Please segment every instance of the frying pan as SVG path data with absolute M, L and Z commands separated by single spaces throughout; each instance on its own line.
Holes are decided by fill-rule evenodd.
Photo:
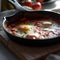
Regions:
M 7 32 L 7 27 L 6 29 L 5 25 L 10 23 L 12 20 L 13 22 L 19 20 L 20 18 L 24 18 L 24 17 L 33 19 L 36 18 L 41 18 L 39 19 L 46 18 L 50 18 L 55 21 L 58 22 L 59 22 L 60 25 L 60 14 L 58 13 L 57 13 L 49 11 L 20 11 L 18 12 L 12 16 L 8 17 L 4 17 L 3 22 L 3 28 L 7 35 L 11 40 L 16 42 L 17 43 L 30 46 L 46 46 L 55 44 L 60 43 L 60 36 L 55 37 L 47 39 L 34 39 L 36 40 L 32 39 L 29 39 L 16 36 L 12 34 L 8 31 Z

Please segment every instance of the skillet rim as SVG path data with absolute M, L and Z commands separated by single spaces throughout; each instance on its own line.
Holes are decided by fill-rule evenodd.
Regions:
M 3 20 L 3 28 L 7 35 L 11 35 L 7 37 L 12 37 L 12 41 L 15 41 L 16 43 L 23 44 L 23 45 L 27 45 L 27 46 L 35 46 L 36 47 L 36 46 L 49 46 L 60 42 L 59 38 L 60 39 L 60 36 L 57 37 L 51 38 L 50 39 L 27 39 L 27 38 L 22 38 L 15 35 L 14 35 L 10 33 L 5 29 L 4 25 L 6 23 L 6 19 L 12 17 L 19 13 L 19 12 L 13 15 L 13 16 L 9 16 L 9 17 L 7 17 L 5 16 Z M 57 14 L 58 16 L 60 16 L 60 13 L 52 12 L 52 11 L 40 11 L 40 12 L 48 12 L 49 13 Z M 29 12 L 37 12 L 37 11 L 29 11 Z M 17 38 L 19 39 L 17 40 Z M 39 12 L 39 11 L 38 12 Z M 15 38 L 16 38 L 16 39 Z
M 6 32 L 16 37 L 24 39 L 33 40 L 48 40 L 60 37 L 60 36 L 51 38 L 43 39 L 32 39 L 19 37 L 15 35 L 10 33 L 11 32 L 8 32 L 4 25 L 5 25 L 5 24 L 7 20 L 7 18 L 10 18 L 14 16 L 20 12 L 16 13 L 12 16 L 6 17 L 5 15 L 3 22 L 3 27 L 5 31 L 6 29 Z M 29 11 L 29 13 L 32 12 L 46 12 L 56 14 L 60 15 L 60 13 L 58 13 L 50 11 Z M 23 12 L 25 12 L 24 10 Z

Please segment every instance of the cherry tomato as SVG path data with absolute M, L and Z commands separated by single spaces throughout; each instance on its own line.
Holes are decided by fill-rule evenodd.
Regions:
M 24 0 L 26 1 L 22 4 L 25 6 L 32 7 L 32 0 Z
M 32 7 L 32 2 L 24 2 L 23 5 L 25 6 Z
M 32 9 L 37 10 L 41 10 L 42 8 L 42 6 L 40 2 L 36 2 L 38 3 L 33 4 Z

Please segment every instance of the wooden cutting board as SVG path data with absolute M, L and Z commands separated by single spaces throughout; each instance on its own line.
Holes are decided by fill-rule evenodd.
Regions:
M 40 47 L 36 47 L 26 46 L 18 44 L 15 42 L 11 41 L 5 33 L 6 32 L 0 32 L 1 33 L 0 40 L 6 47 L 16 55 L 19 59 L 20 60 L 44 60 L 48 54 L 54 53 L 58 51 L 60 51 L 60 44 L 58 44 L 50 46 Z

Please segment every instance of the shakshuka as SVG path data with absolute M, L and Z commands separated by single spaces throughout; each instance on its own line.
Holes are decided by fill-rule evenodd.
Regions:
M 60 25 L 56 22 L 50 19 L 51 20 L 45 19 L 47 20 L 42 19 L 44 20 L 31 20 L 24 18 L 23 18 L 18 21 L 7 25 L 6 23 L 6 26 L 7 30 L 12 34 L 18 36 L 19 37 L 31 39 L 44 39 L 53 38 L 59 36 L 60 36 Z

